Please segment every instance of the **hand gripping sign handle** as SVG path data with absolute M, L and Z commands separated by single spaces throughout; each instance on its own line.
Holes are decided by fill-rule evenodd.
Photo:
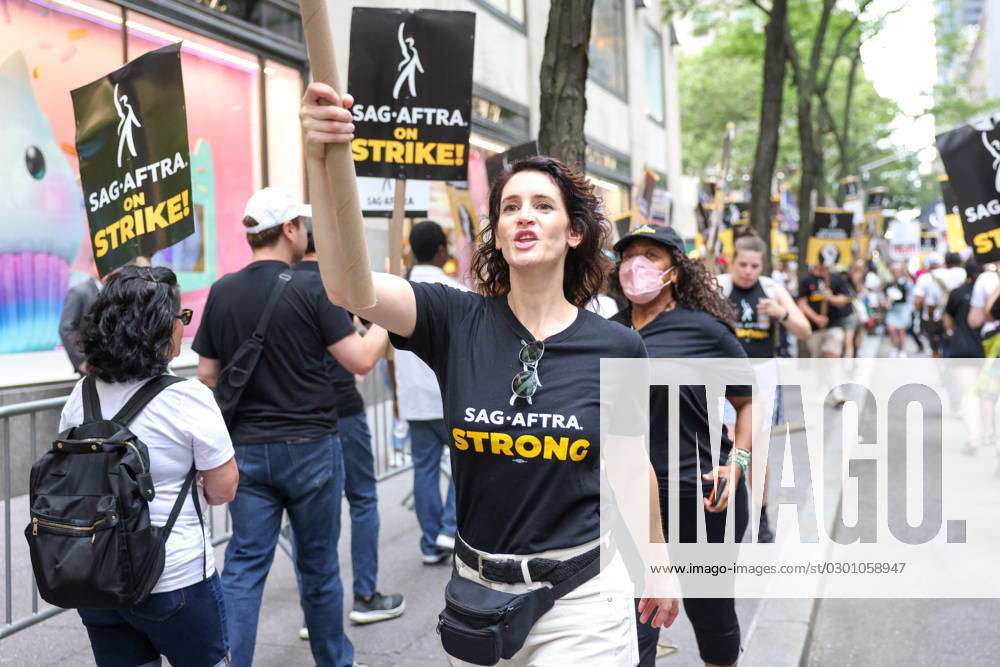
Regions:
M 314 235 L 324 282 L 330 291 L 336 292 L 349 309 L 356 312 L 374 306 L 376 302 L 367 247 L 365 239 L 355 171 L 350 143 L 328 144 L 325 159 L 325 174 L 312 165 L 308 171 L 311 201 L 314 205 L 313 214 Z M 327 3 L 331 0 L 300 0 L 300 8 L 311 69 L 314 80 L 329 85 L 339 94 L 343 94 L 337 69 Z M 327 203 L 322 195 L 317 197 L 318 186 L 323 182 L 328 183 L 331 201 Z

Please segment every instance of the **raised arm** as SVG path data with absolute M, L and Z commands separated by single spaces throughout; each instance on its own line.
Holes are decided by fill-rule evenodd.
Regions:
M 343 269 L 351 261 L 346 252 L 369 252 L 366 246 L 348 251 L 338 246 L 335 230 L 338 221 L 325 171 L 324 158 L 327 144 L 350 142 L 353 138 L 354 127 L 349 109 L 353 104 L 353 97 L 344 94 L 343 100 L 331 87 L 314 81 L 307 88 L 302 104 L 300 115 L 306 147 L 306 162 L 312 200 L 314 236 L 323 283 L 328 296 L 333 303 L 349 308 L 358 315 L 404 337 L 412 335 L 416 322 L 416 304 L 413 290 L 408 282 L 396 276 L 373 272 L 372 276 L 376 297 L 376 304 L 369 308 L 360 309 L 347 303 L 343 296 L 347 279 Z

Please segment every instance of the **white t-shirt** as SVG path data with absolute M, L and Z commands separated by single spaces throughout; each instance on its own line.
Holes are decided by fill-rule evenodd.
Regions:
M 984 308 L 990 297 L 1000 283 L 1000 277 L 995 270 L 984 270 L 976 280 L 970 299 L 970 307 Z M 981 331 L 981 337 L 985 340 L 1000 324 L 997 322 L 984 322 Z
M 921 275 L 916 281 L 913 292 L 914 297 L 923 297 L 925 306 L 933 315 L 934 321 L 940 321 L 945 303 L 945 291 L 941 288 L 942 283 L 949 293 L 963 284 L 966 279 L 965 268 L 959 267 L 946 268 L 942 267 Z
M 234 451 L 229 434 L 211 390 L 195 379 L 170 385 L 154 398 L 128 427 L 147 447 L 155 496 L 149 507 L 152 525 L 164 526 L 193 462 L 198 470 L 216 469 L 233 457 Z M 199 527 L 199 521 L 193 501 L 189 495 L 167 540 L 164 570 L 152 593 L 172 591 L 197 583 L 215 571 L 214 557 L 207 525 L 207 506 L 202 489 L 198 486 L 199 499 L 206 522 L 204 536 Z M 146 381 L 108 383 L 98 380 L 96 384 L 103 417 L 110 420 Z M 76 384 L 63 409 L 59 427 L 60 431 L 83 423 L 82 380 Z M 206 572 L 201 572 L 203 553 L 207 544 Z
M 597 314 L 607 319 L 609 319 L 618 313 L 619 308 L 614 299 L 606 295 L 596 295 L 585 307 L 586 310 Z
M 443 419 L 443 410 L 441 394 L 436 375 L 428 366 L 413 353 L 408 351 L 396 350 L 395 354 L 396 392 L 399 417 L 405 420 L 428 420 Z M 431 265 L 418 264 L 412 268 L 409 278 L 411 282 L 440 283 L 468 292 L 464 286 L 450 277 L 441 268 Z

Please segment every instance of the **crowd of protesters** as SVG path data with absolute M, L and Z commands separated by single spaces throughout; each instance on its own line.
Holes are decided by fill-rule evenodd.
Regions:
M 586 179 L 551 157 L 533 157 L 514 164 L 491 185 L 485 240 L 475 248 L 469 287 L 444 273 L 449 254 L 447 234 L 433 220 L 414 224 L 408 240 L 413 264 L 406 277 L 373 273 L 377 304 L 352 315 L 342 305 L 345 286 L 319 268 L 336 256 L 318 257 L 310 226 L 332 218 L 279 188 L 264 188 L 249 199 L 242 222 L 253 260 L 212 285 L 192 347 L 199 356 L 197 379 L 174 384 L 151 401 L 132 428 L 151 448 L 152 477 L 158 491 L 151 519 L 161 525 L 192 463 L 199 472 L 201 501 L 229 506 L 233 528 L 219 575 L 195 502 L 185 506 L 165 549 L 167 566 L 153 595 L 140 606 L 122 610 L 80 609 L 98 665 L 154 664 L 162 653 L 174 664 L 252 665 L 263 590 L 287 512 L 306 638 L 317 665 L 354 665 L 354 649 L 343 624 L 344 593 L 338 558 L 342 495 L 349 501 L 352 578 L 351 622 L 383 622 L 405 613 L 404 595 L 378 591 L 379 519 L 371 432 L 356 381 L 371 370 L 392 343 L 398 416 L 409 425 L 419 557 L 427 566 L 452 558 L 455 577 L 507 594 L 526 595 L 548 584 L 565 592 L 531 625 L 510 664 L 653 665 L 660 627 L 670 626 L 680 607 L 674 598 L 635 597 L 619 553 L 605 566 L 601 588 L 587 576 L 601 544 L 599 455 L 600 358 L 744 358 L 767 399 L 764 412 L 774 425 L 783 421 L 775 361 L 805 345 L 814 358 L 852 358 L 861 352 L 865 334 L 885 331 L 894 358 L 926 345 L 936 358 L 994 358 L 1000 354 L 1000 279 L 956 254 L 930 255 L 912 276 L 905 266 L 859 259 L 846 268 L 817 263 L 797 282 L 796 267 L 784 260 L 764 276 L 766 245 L 753 236 L 737 239 L 727 273 L 716 278 L 702 261 L 689 257 L 682 239 L 669 227 L 643 225 L 612 243 L 600 203 Z M 193 313 L 181 309 L 176 277 L 168 269 L 127 266 L 102 282 L 88 281 L 68 299 L 62 332 L 75 370 L 94 376 L 103 411 L 112 415 L 149 379 L 165 374 Z M 695 542 L 701 514 L 711 543 L 724 541 L 726 508 L 734 503 L 737 543 L 750 523 L 747 475 L 752 454 L 750 386 L 728 386 L 720 459 L 711 458 L 707 397 L 690 386 L 680 391 L 680 485 L 667 486 L 667 389 L 652 389 L 649 470 L 653 485 L 654 541 L 668 534 L 666 498 L 680 497 L 680 542 Z M 706 665 L 736 665 L 741 649 L 741 629 L 732 598 L 682 600 Z M 326 144 L 350 139 L 350 103 L 322 84 L 309 86 L 302 110 L 308 160 L 321 161 Z M 240 358 L 243 343 L 256 336 L 263 345 L 232 414 L 225 421 L 210 391 Z M 958 396 L 955 410 L 984 416 L 1000 393 L 994 374 L 977 369 L 955 381 L 978 387 L 974 397 Z M 575 431 L 512 426 L 510 415 L 525 411 L 572 417 Z M 971 456 L 994 442 L 995 423 L 977 417 L 964 451 Z M 468 409 L 508 415 L 493 433 L 465 431 Z M 83 420 L 83 379 L 62 412 L 64 428 Z M 765 485 L 755 538 L 773 542 Z M 572 450 L 540 449 L 571 434 Z M 452 468 L 442 491 L 442 460 Z

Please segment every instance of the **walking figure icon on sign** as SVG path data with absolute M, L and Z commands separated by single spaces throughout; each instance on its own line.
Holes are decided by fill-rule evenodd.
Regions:
M 403 59 L 396 68 L 400 71 L 393 89 L 393 98 L 398 99 L 401 87 L 405 81 L 408 85 L 410 97 L 416 97 L 415 80 L 416 71 L 425 73 L 412 37 L 404 37 L 405 22 L 399 24 L 397 36 Z
M 141 127 L 141 124 L 136 116 L 134 111 L 129 103 L 127 94 L 119 96 L 118 91 L 118 86 L 116 83 L 114 91 L 114 103 L 120 119 L 117 129 L 119 140 L 117 155 L 117 164 L 119 168 L 122 166 L 122 158 L 123 148 L 127 145 L 130 153 L 133 158 L 137 157 L 132 131 L 134 127 Z M 122 111 L 124 106 L 126 111 Z

